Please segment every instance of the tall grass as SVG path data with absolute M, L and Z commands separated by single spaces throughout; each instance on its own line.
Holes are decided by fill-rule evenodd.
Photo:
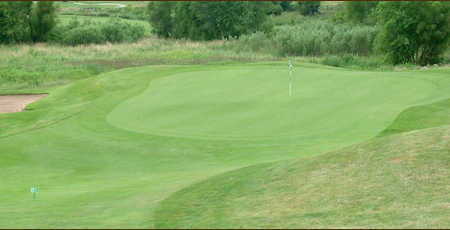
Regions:
M 19 92 L 23 89 L 30 90 L 40 90 L 79 79 L 86 78 L 104 72 L 127 67 L 166 64 L 195 64 L 248 62 L 278 60 L 278 58 L 271 55 L 252 52 L 238 52 L 221 48 L 223 41 L 195 42 L 184 40 L 168 40 L 153 38 L 146 38 L 137 42 L 129 43 L 118 43 L 92 44 L 69 46 L 51 43 L 0 45 L 0 94 Z
M 235 49 L 258 52 L 267 52 L 279 56 L 314 56 L 336 54 L 370 55 L 374 53 L 374 44 L 377 31 L 377 27 L 362 25 L 336 24 L 332 22 L 323 20 L 312 20 L 303 22 L 293 25 L 278 26 L 273 34 L 266 34 L 259 32 L 241 37 L 235 46 Z

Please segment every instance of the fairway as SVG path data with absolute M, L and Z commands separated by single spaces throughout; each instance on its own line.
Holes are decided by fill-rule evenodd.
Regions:
M 363 149 L 370 149 L 374 160 L 380 168 L 384 161 L 377 161 L 373 148 L 386 143 L 402 144 L 409 143 L 411 137 L 425 138 L 423 143 L 434 147 L 426 148 L 426 152 L 438 154 L 440 161 L 433 162 L 437 167 L 448 160 L 446 139 L 433 146 L 431 132 L 402 136 L 403 143 L 392 137 L 364 145 L 393 123 L 399 114 L 411 107 L 433 103 L 450 97 L 449 69 L 422 71 L 385 72 L 353 71 L 313 64 L 294 63 L 293 96 L 288 95 L 288 67 L 285 62 L 252 64 L 148 66 L 118 70 L 56 88 L 45 98 L 31 104 L 27 112 L 0 114 L 0 177 L 0 229 L 18 225 L 22 228 L 84 228 L 251 227 L 279 227 L 285 222 L 285 227 L 298 227 L 292 206 L 286 210 L 290 222 L 282 218 L 275 218 L 273 224 L 258 221 L 272 213 L 255 214 L 252 201 L 266 202 L 263 195 L 265 183 L 260 183 L 261 177 L 268 178 L 279 186 L 291 183 L 279 179 L 292 171 L 289 177 L 293 181 L 305 173 L 314 172 L 315 161 L 332 169 L 353 159 L 364 159 Z M 311 221 L 309 227 L 351 227 L 352 218 L 336 225 Z M 356 222 L 361 226 L 381 226 L 384 213 L 368 222 Z M 339 156 L 336 165 L 328 160 L 313 161 L 330 150 L 325 156 Z M 184 197 L 192 198 L 192 204 L 199 204 L 190 217 L 176 210 L 191 210 L 191 200 Z M 39 187 L 38 199 L 32 200 L 31 187 Z M 437 139 L 448 136 L 447 129 L 439 129 Z M 272 186 L 266 196 L 275 196 L 280 191 Z M 243 211 L 227 219 L 230 208 Z M 307 191 L 287 186 L 286 195 L 293 195 L 289 191 Z M 233 177 L 240 177 L 239 181 L 228 186 Z M 266 172 L 279 169 L 280 173 L 271 174 Z M 203 196 L 216 192 L 217 196 Z M 311 200 L 310 207 L 318 205 Z M 320 186 L 311 191 L 319 192 Z M 305 186 L 297 180 L 296 185 Z M 267 206 L 257 206 L 269 210 Z M 404 150 L 409 151 L 407 144 Z

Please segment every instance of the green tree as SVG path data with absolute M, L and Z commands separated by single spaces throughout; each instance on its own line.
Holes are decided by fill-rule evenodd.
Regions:
M 283 11 L 289 11 L 293 9 L 291 2 L 292 1 L 282 1 L 281 0 L 280 5 Z
M 246 33 L 246 29 L 243 24 L 243 20 L 241 16 L 245 11 L 244 4 L 243 2 L 219 2 L 222 4 L 216 4 L 215 11 L 211 12 L 218 16 L 215 17 L 216 23 L 220 32 L 217 38 L 221 39 L 222 38 L 228 39 L 228 38 L 241 36 L 241 34 Z
M 279 2 L 275 1 L 272 1 L 272 4 L 268 12 L 266 12 L 270 15 L 281 15 L 281 14 L 283 11 L 283 9 Z
M 150 22 L 152 25 L 154 32 L 160 37 L 162 37 L 167 38 L 171 36 L 173 24 L 172 15 L 175 3 L 171 2 L 162 1 L 160 2 L 150 2 L 148 5 L 148 10 L 150 17 Z
M 30 39 L 30 18 L 32 7 L 33 2 L 0 2 L 0 43 L 7 43 L 28 42 Z
M 298 9 L 301 14 L 305 16 L 311 16 L 319 13 L 320 1 L 299 1 L 298 4 Z
M 447 48 L 450 35 L 449 20 L 449 6 L 448 2 L 381 2 L 377 8 L 378 19 L 381 29 L 378 39 L 378 49 L 385 54 L 387 59 L 394 64 L 405 63 L 415 63 L 421 65 L 431 64 L 439 62 L 439 57 Z
M 33 10 L 31 16 L 31 37 L 34 42 L 46 41 L 49 33 L 56 24 L 55 17 L 55 8 L 53 2 L 44 1 L 40 1 Z
M 376 22 L 372 19 L 376 19 L 374 15 L 378 1 L 347 1 L 349 2 L 344 2 L 344 16 L 345 20 L 350 22 L 357 23 L 364 23 L 373 24 Z
M 175 22 L 173 26 L 172 36 L 175 38 L 185 38 L 190 37 L 190 35 L 194 26 L 192 23 L 194 22 L 193 12 L 192 7 L 192 3 L 194 2 L 186 1 L 184 2 L 180 2 L 176 4 L 174 11 L 174 17 L 173 21 Z M 180 23 L 180 22 L 184 20 L 184 23 Z
M 258 31 L 268 32 L 272 29 L 272 25 L 268 19 L 266 12 L 270 9 L 270 2 L 252 2 L 246 1 L 248 2 L 244 2 L 245 8 L 243 15 L 244 27 L 245 33 L 252 33 Z
M 149 7 L 152 17 L 150 21 L 155 29 L 158 35 L 163 37 L 184 38 L 188 38 L 194 40 L 208 40 L 228 38 L 241 36 L 242 34 L 254 32 L 260 30 L 268 32 L 273 28 L 267 19 L 267 13 L 272 4 L 269 2 L 233 2 L 219 1 L 217 2 L 178 2 L 172 7 L 170 11 L 163 13 L 162 3 L 150 3 Z M 171 23 L 163 27 L 163 34 L 160 23 L 167 23 Z M 168 18 L 163 21 L 162 18 Z M 164 10 L 168 10 L 167 6 Z

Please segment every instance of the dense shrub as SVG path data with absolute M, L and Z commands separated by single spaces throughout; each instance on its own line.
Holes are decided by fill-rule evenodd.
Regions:
M 26 42 L 30 41 L 31 36 L 30 31 L 30 20 L 32 9 L 32 2 L 0 2 L 0 43 L 17 43 Z
M 260 52 L 265 52 L 272 49 L 274 47 L 272 39 L 269 39 L 265 33 L 259 31 L 249 35 L 244 35 L 240 37 L 238 41 L 233 44 L 234 45 L 234 49 L 241 51 Z
M 446 2 L 381 2 L 377 7 L 378 20 L 381 25 L 381 30 L 378 38 L 380 51 L 386 55 L 386 59 L 395 64 L 413 63 L 423 65 L 438 63 L 441 59 L 440 55 L 443 54 L 448 47 L 450 34 L 450 4 Z
M 344 18 L 343 19 L 348 22 L 357 23 L 375 24 L 375 12 L 378 1 L 349 1 L 343 3 L 343 14 Z
M 63 38 L 60 42 L 67 45 L 89 44 L 92 43 L 98 44 L 103 43 L 107 41 L 105 36 L 104 35 L 97 27 L 93 26 L 88 26 L 84 27 L 78 27 L 68 31 L 64 33 Z
M 47 40 L 49 33 L 56 24 L 55 16 L 55 12 L 56 8 L 54 6 L 54 2 L 41 1 L 37 3 L 32 12 L 30 26 L 31 24 L 31 37 L 34 42 L 48 41 Z
M 344 24 L 338 25 L 328 21 L 307 21 L 293 26 L 280 26 L 274 31 L 273 36 L 268 36 L 271 34 L 259 33 L 255 33 L 243 36 L 237 41 L 236 48 L 240 50 L 253 51 L 264 51 L 273 53 L 280 56 L 292 55 L 299 56 L 314 56 L 330 54 L 343 54 L 366 55 L 373 53 L 373 48 L 377 32 L 377 28 L 373 26 Z
M 368 55 L 372 52 L 377 32 L 376 27 L 366 26 L 337 26 L 335 32 L 330 44 L 330 53 L 336 54 L 341 53 L 349 53 L 363 55 Z
M 272 23 L 267 23 L 268 16 L 266 15 L 273 13 L 271 6 L 276 6 L 268 2 L 223 2 L 219 1 L 209 2 L 150 2 L 148 6 L 150 16 L 149 20 L 155 32 L 159 37 L 170 38 L 187 38 L 193 40 L 208 40 L 227 39 L 239 37 L 243 34 L 246 34 L 258 31 L 270 31 L 272 27 Z M 277 5 L 280 11 L 281 6 Z
M 46 41 L 51 30 L 55 24 L 55 9 L 52 2 L 39 2 L 35 4 L 32 2 L 0 2 L 0 43 L 12 43 L 39 42 Z
M 305 16 L 309 16 L 314 15 L 319 13 L 319 10 L 321 3 L 320 1 L 299 1 L 298 4 L 297 8 L 300 13 Z
M 283 1 L 279 2 L 279 3 L 283 11 L 292 11 L 294 8 L 292 4 L 292 1 Z
M 91 44 L 91 43 L 98 44 L 109 42 L 113 43 L 124 42 L 133 42 L 138 40 L 144 36 L 144 30 L 143 26 L 133 24 L 117 19 L 112 19 L 105 22 L 92 22 L 87 20 L 82 23 L 75 19 L 71 21 L 67 24 L 56 28 L 50 35 L 54 42 L 68 45 Z
M 367 55 L 371 53 L 376 35 L 376 27 L 364 26 L 334 25 L 333 23 L 324 21 L 318 21 L 316 22 L 307 22 L 294 26 L 290 26 L 280 27 L 274 38 L 274 42 L 280 55 L 312 55 L 335 54 L 348 53 L 362 55 Z
M 271 20 L 275 26 L 286 25 L 294 25 L 302 23 L 304 20 L 305 22 L 305 16 L 302 15 L 297 13 L 298 12 L 286 12 L 279 16 L 275 17 L 274 16 Z

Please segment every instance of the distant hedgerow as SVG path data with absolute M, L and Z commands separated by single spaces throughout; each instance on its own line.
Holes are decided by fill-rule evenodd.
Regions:
M 60 26 L 53 31 L 51 35 L 54 42 L 66 45 L 95 44 L 102 44 L 108 42 L 112 43 L 127 42 L 134 42 L 144 37 L 145 30 L 143 26 L 133 24 L 117 19 L 112 19 L 105 22 L 92 22 L 88 20 L 81 23 L 75 19 L 66 25 Z

